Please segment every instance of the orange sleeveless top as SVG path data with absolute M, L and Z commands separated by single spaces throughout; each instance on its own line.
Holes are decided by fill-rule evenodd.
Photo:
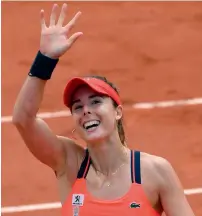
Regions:
M 88 193 L 85 179 L 87 175 L 91 162 L 88 150 L 86 150 L 86 155 L 81 165 L 80 169 L 78 173 L 77 179 L 74 184 L 71 192 L 68 196 L 66 201 L 62 206 L 62 216 L 133 216 L 131 215 L 140 216 L 161 216 L 157 211 L 153 209 L 144 192 L 143 188 L 141 184 L 140 159 L 140 152 L 131 150 L 131 179 L 132 183 L 129 191 L 123 197 L 112 200 L 101 200 L 97 199 Z

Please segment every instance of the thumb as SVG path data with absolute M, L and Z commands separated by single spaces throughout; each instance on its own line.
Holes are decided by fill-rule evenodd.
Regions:
M 67 45 L 70 46 L 74 45 L 72 44 L 75 43 L 78 38 L 82 35 L 84 34 L 81 32 L 76 32 L 78 33 L 74 33 L 67 41 Z

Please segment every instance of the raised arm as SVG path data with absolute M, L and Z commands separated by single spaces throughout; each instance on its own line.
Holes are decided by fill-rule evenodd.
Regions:
M 74 26 L 81 13 L 79 11 L 72 20 L 67 25 L 63 27 L 63 23 L 65 18 L 67 6 L 65 3 L 63 6 L 57 24 L 56 21 L 56 13 L 58 6 L 54 4 L 50 18 L 50 24 L 48 28 L 45 22 L 43 9 L 41 12 L 41 29 L 40 50 L 20 91 L 15 104 L 13 114 L 13 123 L 16 127 L 28 148 L 37 159 L 50 167 L 59 174 L 63 172 L 66 168 L 66 164 L 70 159 L 72 164 L 75 164 L 75 169 L 77 164 L 79 155 L 83 149 L 77 145 L 71 140 L 63 137 L 59 137 L 55 135 L 44 121 L 36 117 L 38 111 L 42 101 L 44 92 L 45 85 L 51 76 L 51 73 L 54 69 L 59 59 L 72 45 L 79 37 L 83 33 L 77 32 L 68 38 L 67 35 L 72 27 Z M 74 163 L 71 161 L 75 159 Z

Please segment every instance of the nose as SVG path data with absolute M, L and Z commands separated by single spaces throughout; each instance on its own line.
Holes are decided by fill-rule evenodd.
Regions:
M 86 104 L 83 108 L 83 112 L 84 116 L 88 114 L 91 114 L 91 112 L 88 106 Z

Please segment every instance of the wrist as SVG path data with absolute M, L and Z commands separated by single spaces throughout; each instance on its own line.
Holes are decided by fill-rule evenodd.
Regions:
M 45 55 L 40 52 L 42 51 L 38 51 L 38 52 L 32 65 L 28 74 L 28 75 L 32 77 L 36 77 L 43 80 L 48 80 L 50 79 L 55 68 L 59 60 L 58 58 L 55 59 Z
M 47 53 L 40 49 L 39 52 L 44 56 L 51 59 L 55 60 L 59 59 L 59 56 L 55 56 Z

